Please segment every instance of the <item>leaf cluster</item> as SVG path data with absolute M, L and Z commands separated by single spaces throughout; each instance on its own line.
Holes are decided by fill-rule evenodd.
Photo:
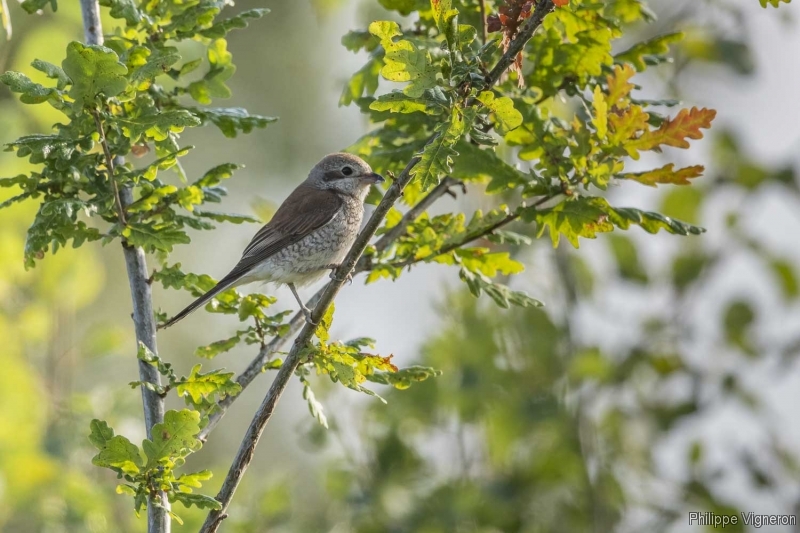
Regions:
M 202 444 L 195 436 L 201 431 L 199 412 L 186 409 L 180 411 L 171 410 L 166 413 L 163 422 L 155 425 L 152 430 L 152 438 L 145 439 L 140 449 L 123 435 L 116 435 L 113 429 L 104 421 L 95 419 L 91 422 L 89 439 L 98 451 L 92 460 L 93 465 L 113 470 L 122 482 L 117 486 L 116 493 L 131 495 L 134 500 L 134 509 L 137 514 L 147 504 L 148 496 L 163 491 L 171 503 L 179 502 L 186 507 L 194 506 L 201 509 L 219 509 L 221 504 L 212 497 L 193 491 L 213 476 L 209 470 L 180 474 L 175 471 L 185 464 L 186 457 L 200 449 Z M 169 514 L 181 524 L 181 518 L 170 510 Z M 151 502 L 164 506 L 164 502 L 150 498 Z
M 100 3 L 125 26 L 106 38 L 104 46 L 70 42 L 60 66 L 36 59 L 31 66 L 51 79 L 51 85 L 38 84 L 21 72 L 5 72 L 0 78 L 26 104 L 48 104 L 61 112 L 65 120 L 55 125 L 52 133 L 26 136 L 7 144 L 7 149 L 29 160 L 37 169 L 29 173 L 0 180 L 0 186 L 16 188 L 22 192 L 3 203 L 1 208 L 26 199 L 38 199 L 41 206 L 28 232 L 25 253 L 26 266 L 70 243 L 75 247 L 101 238 L 104 243 L 120 238 L 151 253 L 168 254 L 175 245 L 189 243 L 188 229 L 205 230 L 214 228 L 213 222 L 253 222 L 253 218 L 205 210 L 205 204 L 220 201 L 226 190 L 220 185 L 238 165 L 220 165 L 190 184 L 179 162 L 192 148 L 180 146 L 179 136 L 185 129 L 213 123 L 228 137 L 265 127 L 275 118 L 249 114 L 245 109 L 184 105 L 183 94 L 202 104 L 210 104 L 212 99 L 231 96 L 226 83 L 235 70 L 225 39 L 227 33 L 268 12 L 263 9 L 249 10 L 227 19 L 216 20 L 226 2 L 208 0 L 136 3 L 124 0 L 104 0 Z M 183 41 L 197 41 L 206 50 L 203 57 L 186 57 L 177 46 Z M 127 156 L 142 156 L 152 152 L 154 157 L 145 165 L 135 165 Z M 165 170 L 174 170 L 181 182 L 175 185 L 162 177 Z M 131 189 L 134 199 L 122 205 L 120 191 Z M 40 10 L 45 4 L 25 2 L 26 9 Z
M 633 76 L 646 69 L 669 62 L 670 47 L 682 39 L 682 34 L 661 35 L 614 52 L 616 43 L 631 24 L 653 21 L 653 15 L 640 0 L 601 3 L 579 0 L 558 3 L 520 56 L 513 59 L 518 66 L 494 85 L 489 71 L 522 26 L 540 6 L 534 2 L 511 1 L 486 4 L 490 18 L 498 22 L 501 36 L 479 43 L 473 2 L 433 1 L 426 7 L 410 7 L 401 1 L 386 1 L 384 6 L 402 13 L 418 8 L 419 22 L 407 29 L 392 21 L 373 22 L 366 31 L 348 32 L 342 42 L 349 50 L 369 52 L 367 64 L 353 76 L 345 88 L 341 104 L 356 104 L 377 127 L 350 147 L 382 173 L 399 173 L 413 157 L 418 159 L 402 199 L 413 207 L 446 176 L 485 187 L 485 192 L 504 196 L 490 215 L 450 213 L 430 218 L 426 213 L 411 221 L 388 246 L 368 250 L 368 282 L 383 277 L 396 278 L 404 268 L 421 261 L 458 265 L 461 278 L 474 294 L 487 293 L 500 305 L 538 305 L 536 301 L 493 282 L 488 271 L 512 274 L 489 266 L 506 252 L 471 243 L 484 238 L 495 244 L 526 244 L 517 235 L 541 236 L 548 229 L 555 247 L 563 236 L 576 247 L 582 238 L 636 225 L 651 233 L 661 230 L 680 235 L 698 235 L 702 229 L 657 213 L 612 206 L 602 193 L 611 185 L 628 181 L 646 185 L 689 185 L 704 172 L 700 164 L 678 169 L 672 162 L 650 171 L 625 172 L 627 163 L 640 159 L 642 152 L 660 152 L 668 148 L 688 149 L 690 141 L 700 139 L 715 117 L 714 110 L 692 107 L 668 112 L 678 102 L 638 99 Z M 403 220 L 401 210 L 392 210 L 378 233 L 386 233 Z M 379 93 L 380 79 L 403 87 Z M 516 209 L 504 207 L 509 198 L 518 200 Z M 554 97 L 560 97 L 567 105 L 553 105 Z M 514 223 L 511 233 L 504 226 Z

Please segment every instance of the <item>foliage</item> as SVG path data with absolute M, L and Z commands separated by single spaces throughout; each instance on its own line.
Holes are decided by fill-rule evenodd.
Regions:
M 181 95 L 188 94 L 201 103 L 231 95 L 224 83 L 234 71 L 224 37 L 229 30 L 244 26 L 244 19 L 263 15 L 265 10 L 255 10 L 215 24 L 214 19 L 221 9 L 222 3 L 206 0 L 187 5 L 152 3 L 140 6 L 127 2 L 106 2 L 112 17 L 124 20 L 125 29 L 106 39 L 105 46 L 69 43 L 61 67 L 37 60 L 32 65 L 57 83 L 50 88 L 34 82 L 22 73 L 6 72 L 0 79 L 27 104 L 47 103 L 62 112 L 66 120 L 57 126 L 56 133 L 26 136 L 8 144 L 8 149 L 42 167 L 31 174 L 3 180 L 2 186 L 22 185 L 26 192 L 14 200 L 41 199 L 40 210 L 28 233 L 25 257 L 26 265 L 31 266 L 45 253 L 69 244 L 78 247 L 85 241 L 103 239 L 104 244 L 119 238 L 150 253 L 169 253 L 176 245 L 190 242 L 186 229 L 213 229 L 212 221 L 244 222 L 251 218 L 210 212 L 198 207 L 219 201 L 226 192 L 219 182 L 229 177 L 235 165 L 217 166 L 194 183 L 187 183 L 179 159 L 190 152 L 178 144 L 179 134 L 185 129 L 213 122 L 227 136 L 265 126 L 275 119 L 251 114 L 239 108 L 206 108 L 182 104 Z M 178 66 L 183 58 L 174 44 L 186 40 L 196 40 L 206 48 L 207 71 L 201 80 L 184 81 L 189 74 L 203 65 L 203 58 L 191 59 Z M 114 157 L 145 153 L 153 148 L 156 160 L 139 168 L 130 162 L 114 163 Z M 136 190 L 135 201 L 129 205 L 120 205 L 118 191 L 129 188 Z M 169 185 L 160 171 L 175 169 L 183 184 Z
M 439 376 L 441 372 L 432 368 L 416 366 L 400 370 L 391 361 L 393 354 L 386 357 L 362 351 L 366 348 L 374 348 L 375 340 L 367 338 L 357 338 L 345 343 L 339 341 L 331 343 L 329 330 L 332 324 L 335 306 L 331 305 L 314 333 L 318 341 L 307 348 L 308 356 L 308 364 L 300 367 L 297 372 L 304 386 L 303 396 L 307 401 L 311 413 L 323 427 L 327 427 L 327 420 L 322 411 L 322 407 L 314 395 L 307 377 L 312 366 L 318 374 L 327 374 L 333 383 L 340 383 L 347 388 L 376 397 L 386 403 L 377 393 L 361 385 L 366 381 L 393 386 L 399 389 L 406 389 L 414 382 L 420 382 L 432 377 Z
M 177 475 L 175 469 L 183 465 L 187 456 L 199 449 L 202 443 L 194 437 L 200 430 L 200 415 L 195 411 L 186 409 L 179 411 L 167 411 L 163 421 L 153 427 L 153 437 L 143 441 L 141 450 L 123 435 L 115 435 L 114 431 L 106 422 L 96 419 L 91 422 L 89 439 L 99 452 L 91 459 L 94 465 L 112 470 L 125 482 L 117 485 L 117 493 L 131 495 L 134 499 L 134 510 L 138 514 L 147 501 L 147 496 L 157 491 L 166 491 L 170 502 L 180 502 L 186 507 L 193 505 L 202 509 L 217 509 L 221 504 L 209 496 L 194 493 L 192 489 L 202 487 L 202 482 L 212 478 L 212 473 L 206 470 L 185 474 Z M 170 512 L 171 517 L 182 524 L 182 520 L 175 512 Z
M 639 72 L 667 63 L 684 36 L 676 33 L 644 38 L 617 54 L 612 53 L 632 26 L 653 16 L 639 0 L 614 2 L 562 1 L 496 86 L 487 73 L 536 9 L 534 2 L 486 2 L 491 30 L 503 35 L 482 43 L 478 4 L 473 1 L 380 0 L 381 5 L 402 15 L 419 14 L 419 22 L 406 28 L 388 20 L 375 22 L 342 38 L 347 49 L 367 52 L 367 62 L 347 83 L 340 102 L 356 105 L 377 127 L 350 147 L 380 171 L 399 173 L 413 158 L 419 158 L 403 197 L 408 207 L 417 204 L 448 174 L 491 196 L 473 213 L 418 214 L 386 247 L 371 247 L 366 258 L 367 281 L 396 277 L 422 262 L 455 266 L 472 295 L 488 294 L 497 305 L 529 307 L 504 324 L 473 301 L 460 301 L 454 311 L 475 329 L 451 328 L 427 349 L 422 364 L 399 370 L 388 357 L 371 354 L 371 340 L 330 341 L 331 307 L 298 373 L 312 417 L 327 428 L 330 419 L 310 384 L 312 370 L 356 391 L 376 394 L 362 385 L 368 381 L 402 389 L 442 373 L 459 381 L 464 390 L 431 396 L 430 388 L 446 390 L 454 382 L 420 384 L 413 398 L 398 397 L 397 413 L 383 412 L 384 439 L 375 445 L 375 470 L 388 475 L 371 480 L 374 494 L 385 494 L 399 478 L 419 476 L 423 463 L 405 441 L 402 417 L 430 427 L 453 415 L 469 424 L 482 417 L 497 433 L 486 433 L 493 466 L 510 465 L 513 449 L 548 440 L 564 445 L 547 456 L 522 458 L 523 468 L 503 470 L 492 482 L 508 487 L 546 481 L 543 493 L 526 494 L 541 501 L 570 489 L 593 501 L 603 524 L 615 524 L 624 498 L 610 465 L 599 460 L 595 483 L 586 482 L 591 455 L 579 447 L 582 424 L 551 385 L 558 382 L 577 388 L 614 387 L 645 367 L 664 375 L 697 376 L 679 356 L 632 350 L 621 363 L 592 345 L 568 353 L 554 341 L 571 338 L 569 328 L 535 308 L 542 305 L 507 279 L 525 269 L 519 253 L 547 231 L 556 246 L 562 236 L 577 247 L 581 239 L 638 225 L 650 233 L 700 234 L 702 228 L 673 219 L 674 203 L 663 205 L 664 214 L 613 205 L 612 185 L 680 186 L 691 192 L 704 167 L 666 162 L 651 170 L 625 169 L 645 153 L 687 147 L 711 125 L 715 111 L 691 107 L 673 110 L 675 100 L 650 101 L 638 97 Z M 206 210 L 226 195 L 222 184 L 239 165 L 219 165 L 192 182 L 179 162 L 192 150 L 178 142 L 185 129 L 213 123 L 228 138 L 263 127 L 276 120 L 237 108 L 209 107 L 216 99 L 230 96 L 229 81 L 235 70 L 224 36 L 267 13 L 257 8 L 223 20 L 216 19 L 225 3 L 200 0 L 185 3 L 101 1 L 119 24 L 103 46 L 69 43 L 60 66 L 40 60 L 31 63 L 41 84 L 20 72 L 7 72 L 0 79 L 26 105 L 46 104 L 62 116 L 51 132 L 22 136 L 7 147 L 35 167 L 0 181 L 9 190 L 0 207 L 38 206 L 26 239 L 25 266 L 39 268 L 46 253 L 92 241 L 120 241 L 155 255 L 160 263 L 151 280 L 199 296 L 215 283 L 208 275 L 185 273 L 166 259 L 175 246 L 190 242 L 189 230 L 211 230 L 216 222 L 256 222 L 252 217 Z M 92 423 L 90 440 L 99 450 L 93 462 L 126 480 L 117 490 L 133 497 L 137 512 L 151 492 L 164 489 L 171 501 L 208 510 L 220 506 L 213 498 L 191 492 L 212 475 L 207 471 L 180 475 L 174 471 L 200 446 L 197 436 L 207 417 L 219 413 L 219 401 L 238 396 L 242 387 L 231 372 L 194 365 L 185 377 L 140 345 L 139 358 L 167 377 L 165 386 L 134 382 L 165 396 L 174 389 L 191 409 L 172 411 L 140 448 L 98 419 Z M 244 296 L 232 290 L 222 293 L 205 308 L 211 312 L 236 315 L 243 324 L 233 335 L 197 349 L 196 355 L 210 359 L 242 343 L 264 347 L 269 339 L 289 335 L 288 312 L 269 314 L 275 298 L 259 294 Z M 411 503 L 420 507 L 426 497 L 443 509 L 460 502 L 480 515 L 474 522 L 505 531 L 527 518 L 496 511 L 521 509 L 520 501 L 503 501 L 491 483 L 478 480 L 462 494 L 441 483 L 416 494 Z M 757 315 L 746 298 L 728 303 L 722 325 L 726 344 L 754 358 L 760 350 L 750 334 Z M 634 241 L 616 232 L 608 241 L 622 278 L 645 284 L 653 275 L 640 263 Z M 678 294 L 684 294 L 716 259 L 694 251 L 675 258 L 669 278 Z M 642 404 L 647 417 L 665 430 L 700 408 L 693 397 L 678 405 Z M 794 271 L 787 259 L 758 250 L 789 300 L 798 292 Z M 529 357 L 520 367 L 510 346 L 488 345 L 499 337 L 519 336 L 533 324 Z M 765 170 L 734 173 L 737 184 L 748 191 L 785 178 L 785 174 Z M 598 432 L 613 454 L 621 455 L 619 411 Z M 392 512 L 352 518 L 356 530 L 385 530 Z M 538 423 L 527 433 L 503 418 L 505 407 Z M 379 233 L 385 235 L 402 222 L 402 212 L 395 208 Z M 498 382 L 512 393 L 483 407 L 479 401 L 496 391 Z M 25 1 L 25 10 L 57 9 L 56 1 Z M 582 515 L 570 515 L 573 504 L 555 499 L 580 530 Z M 548 471 L 545 458 L 554 455 L 563 472 Z M 745 398 L 740 385 L 731 377 L 725 389 Z M 470 498 L 489 494 L 487 507 L 470 505 Z M 378 95 L 385 82 L 402 84 L 402 88 Z M 422 524 L 427 516 L 421 511 L 405 523 Z M 10 28 L 4 3 L 0 8 L 4 27 Z M 204 50 L 195 58 L 185 41 Z M 143 164 L 130 157 L 152 153 Z M 280 359 L 261 368 L 280 368 Z M 132 203 L 120 198 L 131 189 Z
M 534 2 L 507 2 L 489 16 L 489 30 L 502 30 L 501 47 L 492 41 L 480 44 L 474 27 L 461 21 L 475 22 L 473 11 L 456 2 L 434 2 L 430 11 L 420 10 L 420 24 L 404 30 L 395 22 L 373 22 L 368 29 L 378 42 L 369 39 L 366 33 L 350 32 L 342 42 L 351 50 L 370 50 L 369 62 L 349 81 L 342 103 L 355 103 L 379 126 L 349 148 L 367 159 L 379 172 L 399 172 L 413 155 L 420 157 L 403 197 L 410 206 L 416 204 L 447 174 L 469 183 L 488 184 L 486 192 L 519 199 L 517 208 L 500 206 L 486 217 L 479 210 L 466 225 L 467 214 L 450 213 L 431 218 L 424 214 L 412 222 L 386 248 L 368 250 L 368 281 L 400 275 L 404 268 L 423 260 L 461 266 L 461 278 L 476 296 L 485 291 L 500 305 L 539 305 L 536 301 L 491 281 L 498 270 L 486 266 L 500 256 L 486 248 L 460 248 L 479 238 L 497 239 L 502 227 L 515 221 L 536 224 L 538 237 L 549 227 L 554 246 L 562 233 L 576 248 L 580 238 L 637 225 L 652 233 L 661 229 L 681 235 L 699 234 L 703 229 L 658 214 L 613 206 L 598 193 L 626 180 L 647 185 L 686 184 L 703 173 L 700 164 L 676 170 L 673 162 L 649 172 L 623 172 L 629 160 L 638 160 L 643 152 L 661 152 L 665 147 L 686 148 L 711 125 L 715 111 L 688 107 L 668 116 L 660 108 L 673 103 L 637 100 L 632 78 L 640 71 L 668 60 L 669 45 L 681 39 L 680 33 L 642 43 L 613 56 L 612 45 L 632 23 L 653 18 L 641 2 L 627 2 L 624 7 L 578 0 L 560 5 L 544 19 L 543 29 L 536 33 L 510 75 L 493 88 L 487 85 L 486 69 L 517 34 L 534 9 Z M 379 75 L 389 82 L 407 82 L 403 89 L 375 97 Z M 516 149 L 516 164 L 502 160 L 502 144 Z M 399 219 L 391 214 L 379 233 L 389 232 Z M 568 98 L 571 105 L 558 107 L 550 103 L 555 96 Z M 405 14 L 405 3 L 390 3 L 386 6 Z M 500 270 L 504 276 L 522 271 L 521 265 L 512 271 Z M 525 164 L 527 172 L 516 169 Z

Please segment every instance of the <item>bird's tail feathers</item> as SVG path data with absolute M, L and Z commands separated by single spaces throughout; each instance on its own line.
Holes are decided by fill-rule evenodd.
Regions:
M 218 282 L 215 286 L 202 296 L 198 298 L 188 306 L 164 324 L 158 326 L 158 329 L 164 329 L 173 325 L 207 303 L 217 295 L 227 289 L 235 285 L 239 281 L 242 276 L 229 277 L 227 276 Z

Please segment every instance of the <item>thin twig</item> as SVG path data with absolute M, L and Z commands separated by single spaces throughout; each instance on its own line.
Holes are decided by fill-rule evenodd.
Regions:
M 492 234 L 497 230 L 505 226 L 518 219 L 522 214 L 522 209 L 517 209 L 496 223 L 475 233 L 470 234 L 456 242 L 451 243 L 432 253 L 421 258 L 413 258 L 397 263 L 389 263 L 387 266 L 394 268 L 404 268 L 411 265 L 430 260 L 441 255 L 451 252 L 473 241 Z M 560 192 L 555 194 L 542 197 L 528 208 L 534 208 L 554 199 L 561 194 Z
M 515 60 L 516 56 L 521 52 L 525 45 L 532 37 L 537 28 L 540 26 L 545 16 L 554 10 L 555 7 L 552 0 L 541 0 L 537 4 L 533 12 L 511 43 L 506 51 L 496 65 L 489 74 L 487 81 L 487 86 L 491 86 L 497 83 L 502 75 Z
M 452 194 L 451 188 L 459 185 L 466 194 L 466 190 L 464 184 L 459 180 L 447 176 L 417 204 L 408 210 L 398 223 L 393 227 L 377 241 L 374 246 L 378 252 L 382 252 L 395 241 L 404 234 L 410 224 L 421 214 L 425 211 L 442 196 L 446 194 Z
M 105 157 L 108 177 L 109 181 L 112 185 L 118 217 L 123 228 L 127 224 L 125 214 L 121 200 L 118 186 L 115 179 L 115 168 L 114 159 L 110 151 L 106 136 L 105 131 L 97 111 L 93 109 L 92 115 L 101 138 L 101 143 Z
M 220 502 L 221 508 L 210 512 L 199 533 L 213 533 L 217 531 L 244 473 L 252 460 L 259 439 L 289 381 L 305 355 L 307 347 L 316 329 L 312 324 L 306 323 L 299 334 L 248 428 L 216 499 Z M 415 155 L 388 189 L 342 263 L 336 270 L 334 278 L 326 287 L 312 313 L 312 321 L 318 323 L 333 301 L 389 211 L 402 194 L 403 189 L 412 178 L 411 172 L 421 159 Z M 516 55 L 530 38 L 541 23 L 545 15 L 555 8 L 551 0 L 541 0 L 532 15 L 491 72 L 488 80 L 493 85 L 513 61 Z M 428 142 L 434 141 L 438 135 L 434 135 Z
M 239 375 L 236 380 L 243 390 L 259 375 L 263 372 L 263 367 L 274 354 L 282 349 L 284 345 L 301 327 L 306 320 L 302 312 L 297 312 L 288 323 L 289 329 L 282 335 L 277 335 L 259 351 L 257 355 Z M 229 408 L 240 395 L 241 391 L 236 396 L 228 396 L 221 400 L 217 404 L 218 409 L 210 416 L 207 424 L 196 437 L 203 442 L 207 440 L 209 435 L 218 424 Z M 309 308 L 313 308 L 324 290 L 320 289 L 305 305 Z

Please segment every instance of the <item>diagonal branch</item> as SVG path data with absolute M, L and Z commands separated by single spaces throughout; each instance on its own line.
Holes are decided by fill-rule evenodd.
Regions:
M 461 239 L 446 245 L 430 254 L 420 258 L 412 258 L 396 263 L 388 263 L 388 266 L 395 268 L 404 268 L 422 262 L 426 262 L 434 258 L 458 249 L 471 242 L 481 238 L 492 234 L 497 230 L 517 220 L 522 214 L 524 205 L 520 207 L 497 222 L 480 230 L 466 235 Z M 544 196 L 531 205 L 526 207 L 534 208 L 552 200 L 563 193 L 560 192 Z
M 216 498 L 221 504 L 221 508 L 210 512 L 199 533 L 215 533 L 226 516 L 227 509 L 244 473 L 252 460 L 256 446 L 266 425 L 270 419 L 279 400 L 301 360 L 316 328 L 313 324 L 306 323 L 299 334 L 246 432 L 236 456 Z M 312 321 L 318 322 L 336 297 L 386 215 L 401 195 L 404 188 L 412 178 L 412 170 L 420 162 L 420 157 L 415 155 L 388 189 L 364 228 L 357 238 L 340 267 L 336 269 L 334 278 L 325 288 L 312 314 Z M 531 16 L 488 77 L 489 84 L 494 85 L 534 33 L 546 15 L 555 8 L 551 0 L 540 0 Z
M 264 366 L 274 354 L 281 350 L 285 343 L 300 330 L 305 318 L 302 312 L 297 312 L 288 323 L 289 329 L 285 334 L 275 336 L 271 341 L 261 348 L 256 356 L 239 375 L 236 380 L 243 390 L 262 372 Z M 226 413 L 228 409 L 241 394 L 241 390 L 237 395 L 227 396 L 215 404 L 218 408 L 209 418 L 208 422 L 198 435 L 197 438 L 203 442 L 207 440 L 209 435 L 215 428 Z M 313 308 L 324 290 L 320 289 L 306 304 L 308 308 Z
M 455 186 L 461 186 L 464 191 L 466 186 L 460 181 L 448 176 L 436 187 L 405 214 L 399 223 L 377 241 L 375 245 L 379 251 L 385 250 L 404 233 L 410 223 L 440 198 L 446 194 L 453 194 L 450 189 Z M 261 348 L 256 356 L 235 380 L 243 390 L 262 372 L 264 366 L 272 355 L 282 349 L 286 342 L 299 331 L 304 321 L 303 313 L 297 312 L 288 323 L 289 329 L 285 334 L 276 336 L 267 344 Z M 206 442 L 210 434 L 218 424 L 229 408 L 241 394 L 241 390 L 237 395 L 227 396 L 216 404 L 217 410 L 210 416 L 207 424 L 198 435 L 199 440 Z M 355 269 L 355 273 L 370 271 L 370 264 L 362 256 Z M 305 304 L 309 308 L 314 308 L 319 300 L 323 290 L 321 289 Z
M 464 183 L 449 176 L 447 176 L 429 193 L 420 201 L 405 213 L 401 220 L 377 241 L 374 245 L 378 252 L 384 251 L 405 232 L 408 226 L 421 214 L 425 211 L 442 196 L 449 194 L 453 195 L 451 188 L 455 186 L 460 186 L 464 194 L 466 194 L 466 188 Z

